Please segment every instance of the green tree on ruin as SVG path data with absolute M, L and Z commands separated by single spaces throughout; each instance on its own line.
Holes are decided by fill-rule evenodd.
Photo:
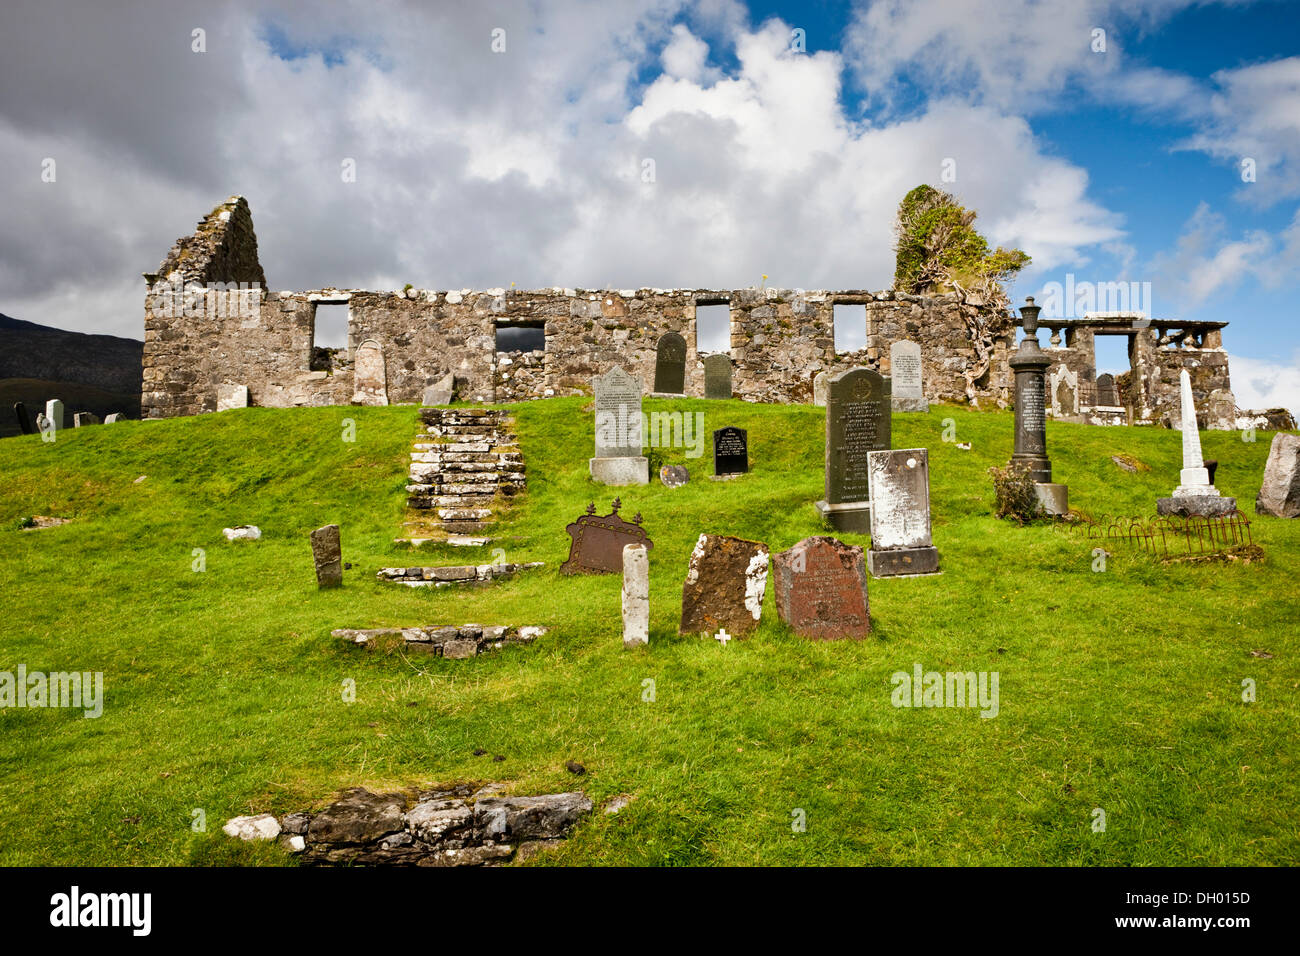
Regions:
M 923 184 L 911 190 L 900 204 L 895 225 L 896 266 L 894 284 L 896 291 L 919 295 L 956 292 L 963 296 L 963 314 L 976 357 L 964 372 L 968 402 L 976 404 L 976 382 L 988 372 L 995 339 L 1011 330 L 1010 299 L 1003 286 L 1031 261 L 1029 255 L 1018 249 L 991 248 L 988 240 L 973 227 L 977 212 L 963 208 L 951 194 Z

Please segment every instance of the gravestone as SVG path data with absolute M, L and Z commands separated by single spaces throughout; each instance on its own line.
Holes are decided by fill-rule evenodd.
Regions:
M 104 422 L 106 424 L 114 423 L 125 420 L 125 417 L 123 413 L 111 413 L 105 417 Z
M 613 486 L 649 484 L 649 461 L 643 454 L 642 390 L 640 382 L 617 365 L 594 380 L 595 405 L 595 454 L 589 461 L 590 476 L 597 482 Z
M 815 406 L 824 407 L 827 401 L 827 391 L 828 373 L 824 370 L 817 373 L 813 379 L 813 401 Z
M 357 347 L 354 365 L 354 393 L 351 400 L 352 404 L 367 406 L 387 406 L 389 402 L 386 384 L 386 366 L 384 354 L 381 346 L 373 340 L 365 340 Z
M 1053 417 L 1058 418 L 1079 416 L 1078 385 L 1077 373 L 1062 364 L 1048 376 L 1048 386 Z
M 78 412 L 73 415 L 74 428 L 81 428 L 87 426 L 101 424 L 99 416 L 91 412 Z
M 644 544 L 628 544 L 623 547 L 623 578 L 622 601 L 623 644 L 626 649 L 648 644 L 649 603 L 648 599 L 649 589 L 648 550 Z
M 918 448 L 873 452 L 868 456 L 871 487 L 871 548 L 868 554 L 868 568 L 874 577 L 938 573 L 940 556 L 932 544 L 927 449 Z
M 729 426 L 713 431 L 714 474 L 718 477 L 748 473 L 749 468 L 747 438 L 747 431 L 737 427 Z
M 684 466 L 666 466 L 661 467 L 659 475 L 661 483 L 666 487 L 671 488 L 681 487 L 689 482 L 689 470 Z
M 921 347 L 917 342 L 901 340 L 892 343 L 890 348 L 892 395 L 891 403 L 893 411 L 912 412 L 928 412 L 929 404 L 923 393 Z
M 249 394 L 247 386 L 240 384 L 223 383 L 218 385 L 217 390 L 216 411 L 220 412 L 232 409 L 249 407 Z
M 1222 496 L 1211 481 L 1203 460 L 1193 393 L 1189 372 L 1184 368 L 1180 374 L 1181 422 L 1183 461 L 1179 484 L 1170 497 L 1157 499 L 1157 511 L 1159 515 L 1202 516 L 1221 516 L 1230 514 L 1236 510 L 1236 498 Z
M 774 587 L 778 614 L 799 636 L 815 640 L 861 639 L 871 634 L 871 625 L 863 548 L 846 545 L 832 537 L 817 536 L 803 539 L 790 549 L 773 555 Z
M 649 550 L 654 546 L 641 526 L 642 519 L 639 512 L 630 523 L 619 516 L 621 501 L 617 498 L 613 501 L 610 515 L 596 516 L 594 503 L 588 504 L 587 513 L 565 527 L 571 539 L 570 554 L 559 570 L 565 574 L 598 574 L 620 572 L 623 567 L 623 549 L 630 544 L 642 545 Z
M 310 539 L 318 585 L 322 589 L 334 588 L 342 586 L 342 563 L 340 529 L 338 525 L 332 524 L 317 529 L 311 533 Z
M 768 571 L 769 550 L 765 544 L 727 536 L 701 534 L 691 555 L 688 572 L 683 588 L 682 611 L 679 633 L 686 635 L 704 634 L 711 637 L 723 628 L 735 637 L 751 632 L 758 626 Z
M 837 374 L 829 379 L 827 390 L 825 456 L 825 499 L 816 503 L 817 511 L 837 530 L 867 534 L 870 528 L 870 491 L 867 464 L 867 453 L 889 448 L 891 443 L 891 384 L 872 369 L 859 368 Z
M 1300 517 L 1300 436 L 1280 433 L 1274 436 L 1264 471 L 1262 486 L 1257 496 L 1255 508 L 1257 514 L 1286 518 Z
M 45 415 L 51 430 L 55 432 L 63 430 L 64 426 L 64 405 L 62 401 L 57 399 L 52 399 L 47 401 L 45 411 Z
M 1096 384 L 1096 405 L 1101 406 L 1116 406 L 1118 402 L 1113 374 L 1105 373 L 1097 377 Z
M 449 372 L 437 382 L 427 387 L 422 393 L 422 406 L 428 406 L 447 405 L 452 403 L 455 383 L 454 373 Z
M 705 399 L 728 399 L 732 397 L 732 364 L 729 356 L 720 354 L 706 356 L 703 361 L 705 381 Z
M 33 433 L 33 426 L 31 421 L 28 416 L 24 403 L 20 402 L 16 402 L 13 407 L 15 417 L 20 429 L 21 433 L 25 435 Z
M 1051 462 L 1047 455 L 1046 434 L 1046 370 L 1052 363 L 1052 358 L 1040 348 L 1037 338 L 1038 318 L 1042 308 L 1034 305 L 1033 297 L 1027 297 L 1025 306 L 1021 308 L 1021 324 L 1026 334 L 1008 362 L 1015 375 L 1014 450 L 1010 465 L 1028 472 L 1034 482 L 1036 496 L 1046 514 L 1055 516 L 1068 515 L 1068 486 L 1053 482 Z
M 655 393 L 679 395 L 684 393 L 687 346 L 685 338 L 679 333 L 670 331 L 661 336 L 657 343 L 654 388 Z

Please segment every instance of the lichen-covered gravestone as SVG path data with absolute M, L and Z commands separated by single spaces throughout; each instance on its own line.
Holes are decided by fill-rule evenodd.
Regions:
M 773 555 L 774 585 L 778 614 L 799 636 L 816 640 L 861 639 L 871 635 L 871 625 L 863 548 L 847 545 L 828 535 L 804 538 L 790 549 Z
M 813 379 L 813 393 L 814 405 L 820 407 L 825 407 L 827 400 L 827 383 L 829 377 L 827 371 L 821 371 L 816 374 Z
M 366 406 L 387 406 L 389 402 L 386 385 L 386 366 L 384 354 L 381 346 L 373 340 L 367 340 L 358 345 L 354 366 L 354 392 L 351 403 Z
M 1287 518 L 1300 517 L 1300 436 L 1280 433 L 1273 438 L 1264 472 L 1263 481 L 1256 503 L 1256 514 Z
M 932 544 L 927 449 L 917 448 L 875 452 L 869 455 L 872 506 L 871 511 L 871 549 L 868 554 L 868 567 L 874 577 L 938 573 L 940 556 Z
M 643 441 L 642 418 L 642 390 L 639 382 L 620 367 L 616 366 L 594 380 L 595 406 L 595 454 L 589 461 L 589 472 L 594 481 L 610 486 L 643 485 L 649 482 L 649 460 L 642 455 Z
M 310 538 L 319 589 L 342 587 L 342 563 L 340 529 L 338 525 L 329 525 L 317 529 L 311 533 Z
M 758 627 L 768 572 L 769 549 L 765 544 L 727 536 L 701 534 L 691 555 L 688 573 L 683 588 L 682 613 L 679 631 L 683 635 L 714 634 L 723 628 L 735 637 L 746 634 Z
M 628 544 L 623 547 L 623 577 L 622 600 L 623 642 L 625 649 L 648 644 L 649 591 L 648 550 L 644 544 Z
M 676 332 L 670 331 L 661 336 L 657 344 L 654 389 L 656 393 L 679 395 L 684 393 L 687 344 L 683 336 Z
M 220 412 L 237 408 L 244 408 L 249 406 L 249 393 L 246 385 L 240 384 L 223 383 L 218 385 L 217 390 L 216 411 Z
M 918 343 L 905 340 L 893 342 L 890 349 L 892 394 L 892 410 L 904 412 L 927 412 L 930 406 L 923 393 L 921 348 Z
M 837 530 L 869 534 L 870 492 L 867 464 L 867 453 L 889 448 L 891 443 L 891 395 L 889 382 L 872 369 L 858 368 L 835 375 L 829 380 L 826 419 L 825 470 L 825 499 L 816 503 L 817 510 Z
M 705 399 L 728 399 L 732 397 L 732 364 L 729 356 L 720 354 L 706 356 L 703 361 L 705 380 Z

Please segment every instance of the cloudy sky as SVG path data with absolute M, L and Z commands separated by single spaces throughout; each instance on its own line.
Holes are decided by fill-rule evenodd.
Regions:
M 206 211 L 234 192 L 249 197 L 271 288 L 360 287 L 744 287 L 887 288 L 893 276 L 892 219 L 903 193 L 924 181 L 956 193 L 994 242 L 1024 248 L 1035 260 L 1011 290 L 1017 300 L 1055 283 L 1149 282 L 1154 316 L 1227 321 L 1234 390 L 1243 407 L 1300 406 L 1300 24 L 1294 4 L 1168 0 L 884 0 L 741 3 L 734 0 L 500 3 L 156 3 L 112 4 L 5 0 L 0 18 L 0 313 L 65 328 L 142 337 L 143 278 Z M 1115 351 L 1099 354 L 1102 369 L 1123 361 Z

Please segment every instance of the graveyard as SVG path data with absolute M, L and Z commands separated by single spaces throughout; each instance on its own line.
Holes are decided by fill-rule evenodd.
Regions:
M 888 448 L 924 449 L 936 574 L 867 577 L 871 631 L 835 641 L 803 637 L 778 614 L 778 554 L 815 535 L 867 549 L 870 528 L 835 529 L 824 515 L 827 410 L 812 404 L 646 396 L 644 411 L 702 417 L 705 437 L 725 428 L 730 456 L 743 433 L 748 471 L 714 482 L 711 444 L 645 447 L 647 484 L 600 484 L 591 476 L 636 456 L 603 457 L 590 394 L 492 405 L 509 415 L 528 477 L 478 547 L 397 543 L 407 517 L 413 442 L 426 425 L 417 405 L 261 408 L 61 430 L 53 443 L 33 434 L 0 442 L 0 568 L 10 648 L 33 671 L 103 671 L 103 716 L 3 709 L 0 858 L 4 864 L 296 865 L 276 841 L 229 839 L 220 827 L 236 815 L 291 814 L 322 806 L 343 790 L 500 785 L 511 795 L 585 793 L 596 809 L 529 865 L 1281 865 L 1300 860 L 1297 771 L 1300 522 L 1254 513 L 1273 432 L 1201 431 L 1201 451 L 1219 464 L 1212 484 L 1248 517 L 1251 548 L 1157 556 L 1127 540 L 1092 537 L 1084 522 L 999 520 L 989 471 L 1019 453 L 1013 412 L 933 402 L 893 415 Z M 1069 509 L 1098 518 L 1149 515 L 1181 482 L 1185 451 L 1178 431 L 1046 420 L 1051 481 L 1069 485 Z M 727 640 L 680 631 L 687 566 L 702 534 L 762 543 L 773 558 L 756 626 Z M 625 647 L 621 574 L 567 574 L 571 524 L 614 512 L 650 539 L 647 642 Z M 460 658 L 391 642 L 357 647 L 335 630 L 449 626 L 462 643 L 467 626 L 546 629 Z M 899 704 L 899 677 L 934 672 L 997 674 L 997 708 Z M 420 587 L 382 579 L 382 569 L 471 564 L 532 567 L 483 582 Z M 342 587 L 317 587 L 312 531 L 339 525 Z M 258 527 L 257 540 L 227 540 L 222 528 Z M 686 469 L 686 482 L 663 483 L 662 467 Z

